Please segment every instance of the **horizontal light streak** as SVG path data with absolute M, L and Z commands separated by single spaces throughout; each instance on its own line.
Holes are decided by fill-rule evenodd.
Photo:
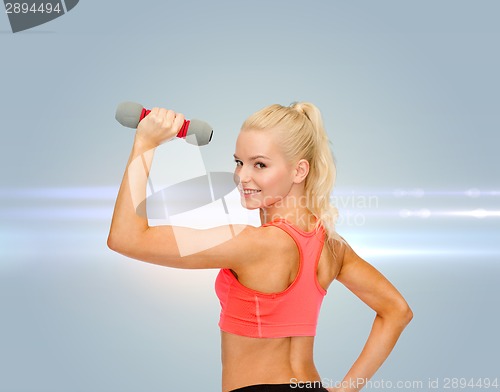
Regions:
M 401 189 L 380 191 L 354 190 L 347 192 L 337 191 L 331 198 L 339 210 L 339 224 L 343 223 L 361 225 L 365 223 L 365 218 L 384 219 L 439 219 L 443 220 L 468 219 L 499 219 L 500 210 L 491 196 L 500 196 L 500 190 L 481 190 L 474 188 L 458 191 L 433 190 L 425 191 L 419 187 L 414 189 Z M 34 188 L 0 188 L 0 217 L 1 221 L 30 220 L 69 221 L 73 220 L 86 221 L 110 221 L 112 213 L 114 201 L 119 187 L 56 187 Z M 239 196 L 235 190 L 225 198 L 230 210 L 233 223 L 244 223 L 249 221 L 239 201 Z M 212 218 L 220 219 L 225 217 L 225 211 L 215 210 L 202 206 L 193 211 L 197 213 L 197 220 L 209 225 Z M 445 207 L 433 205 L 433 196 L 446 196 L 450 199 L 450 203 L 445 199 Z M 478 206 L 456 206 L 461 201 L 470 203 L 473 199 L 475 204 L 483 204 Z M 420 208 L 410 207 L 411 201 L 408 197 L 417 198 Z M 150 214 L 151 224 L 166 224 L 160 220 L 154 222 L 155 217 Z M 459 195 L 462 199 L 453 199 L 453 206 L 451 202 L 451 198 Z M 240 213 L 243 220 L 238 222 Z M 406 206 L 400 202 L 410 203 Z
M 42 199 L 89 200 L 114 200 L 118 192 L 119 185 L 114 186 L 92 187 L 59 187 L 15 188 L 0 188 L 0 199 L 34 199 L 38 200 Z M 332 194 L 332 198 L 338 197 L 375 196 L 399 198 L 455 197 L 477 198 L 484 197 L 500 197 L 500 190 L 482 190 L 475 188 L 460 190 L 425 190 L 420 188 L 408 189 L 389 189 L 383 190 L 351 189 L 336 188 Z M 162 189 L 162 186 L 157 186 L 156 189 Z
M 454 210 L 450 211 L 442 210 L 418 209 L 414 210 L 404 209 L 397 210 L 365 209 L 351 209 L 347 210 L 340 210 L 340 214 L 338 220 L 340 224 L 343 221 L 349 222 L 354 219 L 358 220 L 366 217 L 385 219 L 415 219 L 472 218 L 480 219 L 489 218 L 500 218 L 500 210 L 488 210 L 484 209 L 464 210 Z M 88 206 L 74 207 L 4 207 L 0 209 L 0 219 L 45 220 L 108 220 L 112 218 L 113 207 L 94 207 Z M 222 210 L 214 215 L 213 211 L 203 216 L 199 215 L 197 219 L 202 219 L 207 222 L 212 218 L 220 218 L 226 215 Z M 156 219 L 150 216 L 150 219 Z
M 437 217 L 468 217 L 479 218 L 500 217 L 500 210 L 490 210 L 480 209 L 456 211 L 432 211 L 428 209 L 410 210 L 404 209 L 399 211 L 399 216 L 403 218 L 414 217 L 422 218 Z
M 360 247 L 356 252 L 366 258 L 377 257 L 381 256 L 384 257 L 396 257 L 400 256 L 409 257 L 419 257 L 442 256 L 469 257 L 500 256 L 500 249 L 477 249 L 477 247 L 472 246 L 469 248 L 458 248 L 455 246 L 448 248 L 444 246 L 441 248 L 423 247 L 419 249 L 403 248 L 366 248 Z
M 479 218 L 494 217 L 500 217 L 500 210 L 495 210 L 475 209 L 477 210 L 463 211 L 459 211 L 443 212 L 442 215 L 445 216 L 450 216 L 471 217 Z
M 62 199 L 67 200 L 112 200 L 117 197 L 118 190 L 118 186 L 114 187 L 58 187 L 36 188 L 0 188 L 0 199 L 10 199 L 17 200 L 21 199 L 42 200 L 46 199 L 53 200 L 58 200 Z
M 112 207 L 84 207 L 68 207 L 26 208 L 20 207 L 0 209 L 0 219 L 47 220 L 110 220 L 113 212 Z M 412 210 L 357 210 L 341 211 L 338 220 L 339 222 L 369 217 L 385 219 L 405 219 L 418 218 L 422 219 L 451 218 L 474 218 L 478 219 L 491 218 L 500 218 L 500 210 L 488 210 L 482 209 L 458 211 L 433 211 L 428 209 Z M 212 213 L 202 217 L 198 214 L 198 218 L 208 222 L 210 218 L 221 218 L 226 214 L 222 210 L 215 215 Z M 155 220 L 154 216 L 149 218 Z

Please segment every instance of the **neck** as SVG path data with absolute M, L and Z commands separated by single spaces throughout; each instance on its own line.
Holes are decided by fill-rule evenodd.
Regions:
M 260 208 L 260 216 L 261 224 L 265 224 L 277 219 L 285 219 L 299 227 L 307 231 L 309 231 L 314 225 L 317 219 L 304 203 L 300 203 L 301 200 L 305 200 L 305 195 L 301 198 L 294 198 L 289 194 L 283 199 L 266 208 Z

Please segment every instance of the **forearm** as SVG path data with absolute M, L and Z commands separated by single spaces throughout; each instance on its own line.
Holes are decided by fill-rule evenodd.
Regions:
M 371 378 L 387 358 L 394 347 L 399 337 L 409 321 L 409 317 L 405 315 L 401 315 L 389 317 L 383 317 L 377 314 L 367 341 L 360 355 L 346 375 L 339 390 L 344 392 L 356 392 L 363 388 L 367 380 Z
M 108 246 L 113 249 L 117 249 L 124 244 L 132 245 L 138 236 L 145 232 L 149 227 L 145 208 L 146 190 L 147 181 L 149 174 L 155 149 L 152 145 L 148 145 L 136 137 L 133 146 L 126 168 L 119 190 L 116 201 L 108 239 Z

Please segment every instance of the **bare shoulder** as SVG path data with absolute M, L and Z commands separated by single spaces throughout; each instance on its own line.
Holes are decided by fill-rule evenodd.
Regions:
M 346 246 L 342 237 L 336 235 L 336 236 L 326 241 L 323 247 L 318 264 L 317 277 L 320 284 L 326 291 L 332 282 L 336 279 L 342 267 Z
M 294 239 L 285 231 L 275 226 L 268 226 L 252 227 L 245 229 L 246 233 L 241 239 L 241 242 L 245 242 L 245 253 L 241 255 L 239 264 L 233 267 L 242 271 L 247 270 L 247 272 L 256 268 L 264 267 L 268 264 L 273 264 L 275 268 L 281 262 L 289 263 L 290 257 L 298 256 L 298 249 Z
M 337 266 L 339 272 L 344 264 L 346 256 L 347 250 L 349 247 L 349 245 L 345 239 L 339 235 L 337 235 L 337 238 L 333 238 L 330 243 L 330 246 L 332 250 L 333 263 Z
M 231 269 L 241 284 L 251 289 L 266 293 L 274 293 L 283 291 L 293 282 L 299 269 L 299 251 L 294 239 L 286 232 L 278 227 L 272 226 L 262 226 L 251 231 L 252 245 L 248 252 L 238 265 Z
M 267 251 L 271 248 L 278 247 L 285 247 L 295 243 L 293 239 L 284 231 L 274 226 L 262 226 L 240 225 L 232 225 L 235 231 L 239 237 L 239 241 L 245 243 L 253 248 L 261 248 Z
M 276 255 L 283 255 L 297 249 L 297 245 L 293 239 L 289 234 L 277 227 L 273 226 L 252 227 L 245 228 L 245 234 L 241 239 L 247 244 L 249 252 L 257 257 L 247 257 L 247 262 L 251 261 L 255 259 L 260 260 L 271 259 Z
M 337 280 L 347 285 L 352 281 L 356 280 L 356 276 L 362 271 L 366 272 L 375 273 L 375 268 L 370 265 L 367 261 L 362 258 L 357 254 L 349 243 L 342 237 L 342 241 L 337 241 L 337 247 L 341 255 L 340 259 L 341 261 L 341 265 Z

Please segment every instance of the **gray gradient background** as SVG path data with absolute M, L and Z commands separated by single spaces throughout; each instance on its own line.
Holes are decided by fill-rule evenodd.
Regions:
M 428 379 L 437 380 L 442 391 L 447 377 L 500 378 L 498 357 L 500 242 L 499 218 L 500 70 L 500 3 L 496 1 L 271 1 L 235 2 L 106 1 L 82 0 L 69 14 L 24 33 L 11 34 L 6 14 L 0 15 L 1 81 L 0 230 L 0 391 L 160 391 L 219 390 L 220 379 L 218 303 L 212 288 L 216 271 L 181 271 L 129 260 L 108 250 L 105 244 L 113 204 L 134 134 L 115 123 L 114 111 L 118 101 L 135 100 L 147 106 L 166 106 L 211 123 L 216 131 L 212 144 L 199 150 L 206 171 L 232 171 L 235 140 L 239 126 L 248 115 L 267 104 L 309 100 L 321 107 L 338 166 L 337 194 L 344 219 L 338 229 L 356 250 L 394 283 L 412 306 L 415 318 L 374 380 L 422 381 L 422 387 L 398 389 L 427 390 Z M 319 371 L 326 380 L 340 380 L 358 355 L 370 329 L 374 313 L 337 282 L 330 289 L 321 314 L 315 354 Z M 180 156 L 181 141 L 158 150 L 157 172 L 174 176 L 200 171 L 200 157 L 192 151 Z M 374 205 L 359 204 L 371 195 L 378 200 Z

